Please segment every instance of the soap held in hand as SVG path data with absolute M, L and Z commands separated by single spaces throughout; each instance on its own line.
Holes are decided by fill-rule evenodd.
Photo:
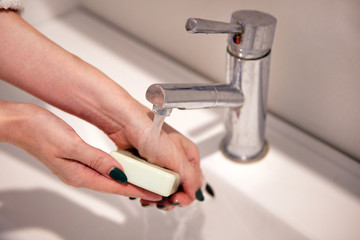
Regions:
M 121 164 L 128 179 L 128 182 L 132 184 L 162 196 L 167 197 L 177 191 L 180 183 L 180 177 L 177 173 L 150 163 L 128 151 L 122 150 L 110 152 L 111 156 L 115 159 Z

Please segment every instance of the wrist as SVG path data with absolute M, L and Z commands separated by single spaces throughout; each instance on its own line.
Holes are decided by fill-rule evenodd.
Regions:
M 12 126 L 17 120 L 17 116 L 14 116 L 11 109 L 12 107 L 11 108 L 12 103 L 5 101 L 1 100 L 0 103 L 0 141 L 3 142 L 9 142 L 10 138 L 9 140 L 10 135 L 9 132 L 11 131 L 12 127 Z
M 120 128 L 124 130 L 129 130 L 151 126 L 153 112 L 133 98 L 129 93 L 120 86 L 115 83 L 113 87 L 101 88 L 97 91 L 99 95 L 97 96 L 92 95 L 92 97 L 87 99 L 86 103 L 81 108 L 82 111 L 77 114 L 80 117 L 93 124 L 104 131 L 106 134 L 110 134 L 119 130 Z
M 26 109 L 33 106 L 29 104 L 23 103 L 17 103 L 0 100 L 0 142 L 8 142 L 16 145 L 17 139 L 22 138 L 22 133 L 21 128 L 25 126 L 29 116 L 26 112 Z

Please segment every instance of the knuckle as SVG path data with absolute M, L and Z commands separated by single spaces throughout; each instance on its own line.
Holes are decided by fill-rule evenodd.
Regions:
M 89 163 L 89 167 L 96 170 L 101 172 L 103 164 L 105 161 L 105 156 L 104 158 L 103 154 L 99 154 L 97 155 L 92 159 L 91 159 Z
M 84 141 L 74 132 L 70 132 L 70 136 L 71 142 L 70 140 L 68 146 L 67 144 L 67 149 L 68 153 L 72 155 L 77 154 L 79 153 L 79 149 L 84 145 Z
M 55 150 L 55 154 L 60 157 L 67 158 L 71 159 L 74 156 L 78 156 L 82 145 L 84 144 L 83 140 L 75 133 L 69 132 L 66 139 L 68 141 L 61 141 L 61 144 L 57 144 L 57 148 Z

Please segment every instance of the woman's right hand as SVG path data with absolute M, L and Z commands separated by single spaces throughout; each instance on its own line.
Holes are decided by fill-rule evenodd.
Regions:
M 30 104 L 0 101 L 0 141 L 8 142 L 21 148 L 35 157 L 41 162 L 66 184 L 74 186 L 87 188 L 102 192 L 112 193 L 141 198 L 154 201 L 160 200 L 161 196 L 139 188 L 131 184 L 127 183 L 126 175 L 122 172 L 122 166 L 108 154 L 85 143 L 68 124 L 50 112 L 38 106 Z

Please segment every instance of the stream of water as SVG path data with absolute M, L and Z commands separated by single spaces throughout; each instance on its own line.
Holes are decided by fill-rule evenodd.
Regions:
M 175 209 L 168 213 L 163 212 L 164 218 L 169 218 L 169 222 L 174 221 L 176 227 L 172 227 L 172 232 L 173 234 L 171 240 L 180 240 L 187 239 L 186 233 L 187 233 L 188 224 L 190 224 L 196 214 L 199 206 L 198 203 L 194 203 L 185 209 L 179 208 L 181 209 Z M 153 125 L 152 123 L 151 134 L 154 140 L 155 139 L 159 138 L 161 133 L 162 127 L 166 116 L 164 115 L 154 114 Z M 154 216 L 147 211 L 143 211 L 143 222 L 144 226 L 143 231 L 143 239 L 146 240 L 151 239 L 152 221 Z
M 152 123 L 151 133 L 154 138 L 159 137 L 161 132 L 162 127 L 166 116 L 164 115 L 154 114 L 153 125 Z

